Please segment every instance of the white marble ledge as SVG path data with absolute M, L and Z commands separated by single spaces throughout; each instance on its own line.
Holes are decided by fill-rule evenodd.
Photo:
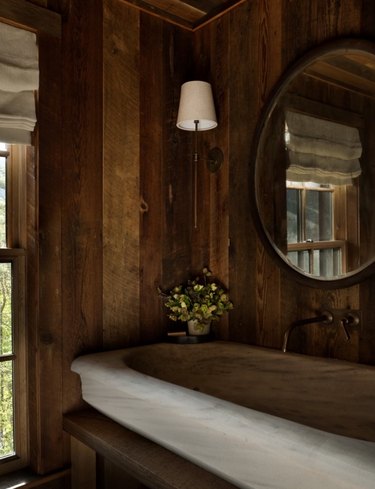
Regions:
M 81 376 L 83 399 L 99 411 L 126 427 L 154 441 L 241 488 L 252 489 L 375 489 L 375 443 L 328 433 L 251 409 L 145 375 L 128 367 L 126 363 L 127 354 L 136 350 L 132 348 L 83 356 L 76 359 L 72 365 L 72 370 Z

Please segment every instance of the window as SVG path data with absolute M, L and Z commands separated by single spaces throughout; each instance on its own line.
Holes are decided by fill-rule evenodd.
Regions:
M 362 173 L 360 161 L 362 153 L 362 146 L 359 129 L 342 122 L 343 112 L 331 114 L 333 120 L 327 120 L 326 115 L 322 110 L 322 116 L 306 113 L 304 104 L 306 99 L 302 97 L 299 101 L 298 109 L 286 110 L 284 124 L 284 141 L 287 154 L 286 180 L 287 204 L 287 231 L 286 235 L 287 255 L 291 263 L 308 274 L 324 278 L 333 278 L 358 268 L 360 261 L 359 245 L 360 241 L 359 218 L 359 178 Z M 312 107 L 318 114 L 321 110 L 321 104 L 314 102 Z M 349 112 L 344 120 L 351 120 Z
M 28 452 L 26 406 L 27 397 L 26 388 L 25 303 L 25 257 L 26 227 L 25 223 L 26 189 L 26 147 L 20 146 L 8 146 L 0 142 L 0 420 L 0 474 L 16 469 L 26 464 Z
M 345 272 L 346 241 L 335 239 L 335 197 L 337 201 L 337 193 L 334 185 L 287 181 L 287 230 L 288 258 L 297 267 L 314 276 L 329 277 L 340 275 Z

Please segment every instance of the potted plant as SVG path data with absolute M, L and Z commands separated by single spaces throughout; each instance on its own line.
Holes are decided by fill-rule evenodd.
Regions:
M 208 268 L 203 268 L 202 273 L 193 280 L 189 280 L 185 283 L 173 287 L 169 292 L 165 293 L 159 291 L 165 299 L 165 307 L 169 309 L 168 317 L 174 321 L 180 321 L 187 322 L 189 335 L 204 335 L 209 333 L 211 322 L 219 320 L 222 315 L 233 308 L 233 303 L 230 301 L 228 293 L 222 285 L 210 278 L 212 274 Z

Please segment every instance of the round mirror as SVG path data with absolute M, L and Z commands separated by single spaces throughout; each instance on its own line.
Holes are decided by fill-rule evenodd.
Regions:
M 311 52 L 292 68 L 277 87 L 261 119 L 255 141 L 252 183 L 257 222 L 266 247 L 280 263 L 306 284 L 319 287 L 339 287 L 352 285 L 374 271 L 375 247 L 375 48 L 372 43 L 355 40 L 346 40 L 327 45 Z

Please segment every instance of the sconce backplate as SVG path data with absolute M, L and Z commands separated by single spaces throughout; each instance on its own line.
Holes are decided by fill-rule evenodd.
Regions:
M 208 170 L 213 173 L 217 172 L 223 163 L 224 157 L 223 153 L 221 149 L 217 147 L 215 147 L 210 150 L 208 154 L 207 165 Z

